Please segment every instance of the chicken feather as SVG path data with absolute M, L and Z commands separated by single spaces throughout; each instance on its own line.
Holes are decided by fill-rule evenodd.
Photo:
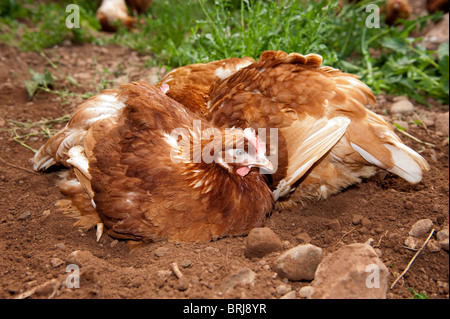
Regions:
M 345 73 L 328 66 L 322 66 L 322 57 L 316 54 L 303 55 L 296 53 L 287 54 L 281 51 L 265 51 L 257 61 L 238 69 L 230 65 L 231 73 L 224 79 L 214 75 L 219 67 L 226 68 L 229 59 L 185 66 L 171 71 L 158 85 L 171 82 L 170 89 L 167 94 L 185 105 L 193 111 L 203 116 L 215 126 L 228 127 L 278 128 L 279 138 L 276 151 L 278 158 L 278 171 L 271 175 L 276 199 L 297 189 L 291 195 L 292 201 L 301 202 L 306 199 L 325 198 L 340 191 L 349 186 L 375 174 L 377 168 L 385 169 L 413 183 L 418 183 L 422 178 L 422 172 L 429 169 L 427 162 L 417 153 L 403 144 L 387 122 L 368 108 L 375 104 L 375 98 L 369 87 L 359 80 L 357 76 Z M 313 137 L 318 128 L 325 127 L 328 122 L 341 118 L 346 118 L 336 130 L 324 130 L 315 141 Z M 197 88 L 196 93 L 184 89 L 189 86 Z M 198 85 L 198 80 L 204 76 L 207 80 Z M 310 156 L 300 154 L 316 154 L 315 158 Z M 312 157 L 316 163 L 308 162 Z M 184 74 L 197 74 L 190 77 Z M 249 63 L 251 58 L 245 58 Z M 272 153 L 273 147 L 269 145 Z

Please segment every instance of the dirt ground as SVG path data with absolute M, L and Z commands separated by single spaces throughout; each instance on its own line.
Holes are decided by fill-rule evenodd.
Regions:
M 311 283 L 286 281 L 276 276 L 270 266 L 272 262 L 281 252 L 274 252 L 260 259 L 248 259 L 244 255 L 246 237 L 226 238 L 209 243 L 197 244 L 160 243 L 146 245 L 131 253 L 126 243 L 105 235 L 96 243 L 95 230 L 84 232 L 71 226 L 74 220 L 58 212 L 54 202 L 63 198 L 56 185 L 60 168 L 44 173 L 33 173 L 30 162 L 33 152 L 13 139 L 15 127 L 17 134 L 31 134 L 24 142 L 32 148 L 38 149 L 46 140 L 37 126 L 20 129 L 18 122 L 37 121 L 57 118 L 70 113 L 83 99 L 78 96 L 61 96 L 41 91 L 30 101 L 23 81 L 30 79 L 28 67 L 42 73 L 45 67 L 57 78 L 55 89 L 83 93 L 95 90 L 102 82 L 114 87 L 121 83 L 141 79 L 155 83 L 161 70 L 143 66 L 150 56 L 139 56 L 130 50 L 114 46 L 104 47 L 66 44 L 45 51 L 45 57 L 37 53 L 21 52 L 15 48 L 0 44 L 0 298 L 262 298 L 278 298 L 287 291 L 299 289 Z M 300 234 L 305 232 L 310 236 L 312 244 L 322 248 L 326 254 L 334 252 L 343 245 L 351 243 L 364 243 L 371 237 L 382 254 L 381 259 L 390 271 L 389 280 L 391 284 L 408 263 L 416 252 L 404 247 L 404 242 L 412 225 L 419 219 L 430 218 L 433 222 L 437 232 L 449 224 L 449 149 L 447 136 L 436 129 L 435 121 L 448 111 L 448 106 L 432 101 L 433 109 L 415 103 L 415 116 L 391 117 L 387 111 L 393 101 L 393 96 L 378 96 L 377 113 L 385 115 L 390 122 L 398 120 L 412 122 L 417 117 L 429 125 L 425 129 L 410 122 L 408 132 L 422 141 L 434 144 L 430 146 L 401 135 L 407 145 L 422 153 L 432 167 L 420 184 L 413 186 L 396 176 L 380 174 L 325 201 L 307 203 L 302 207 L 287 211 L 274 211 L 266 224 L 283 240 L 285 249 L 294 247 L 302 241 Z M 411 288 L 432 298 L 449 298 L 449 253 L 441 248 L 437 253 L 424 249 L 415 261 L 406 275 L 386 297 L 394 299 L 406 299 L 412 297 Z M 254 284 L 224 289 L 230 275 L 248 267 L 257 274 Z M 67 277 L 66 266 L 74 261 L 82 265 L 80 288 L 67 288 L 64 284 Z M 186 279 L 182 284 L 171 271 L 171 265 L 175 261 Z M 353 215 L 361 215 L 371 221 L 363 226 L 352 224 Z M 69 255 L 76 250 L 83 251 L 77 258 Z M 56 130 L 64 125 L 60 123 L 51 127 Z M 69 74 L 79 85 L 67 79 Z M 281 293 L 280 284 L 288 287 Z

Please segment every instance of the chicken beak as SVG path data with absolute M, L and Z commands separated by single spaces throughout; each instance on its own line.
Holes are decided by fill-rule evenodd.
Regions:
M 263 169 L 269 171 L 267 172 L 272 173 L 273 167 L 273 165 L 269 160 L 264 154 L 258 154 L 255 160 L 249 163 L 248 164 L 249 167 L 259 167 Z

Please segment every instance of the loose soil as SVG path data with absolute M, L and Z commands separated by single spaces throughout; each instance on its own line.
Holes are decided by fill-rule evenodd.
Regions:
M 78 96 L 61 97 L 47 92 L 40 92 L 30 101 L 23 81 L 30 79 L 28 67 L 42 73 L 47 68 L 57 79 L 55 89 L 79 93 L 94 92 L 104 82 L 110 88 L 139 78 L 154 84 L 165 71 L 145 66 L 149 56 L 139 56 L 131 50 L 116 46 L 73 45 L 66 44 L 45 51 L 45 57 L 37 53 L 21 52 L 15 48 L 0 44 L 0 220 L 0 298 L 279 298 L 276 287 L 282 284 L 295 291 L 311 283 L 287 281 L 276 276 L 271 267 L 273 260 L 282 252 L 274 252 L 260 259 L 248 259 L 244 255 L 246 237 L 224 238 L 213 242 L 197 244 L 161 243 L 148 244 L 131 252 L 125 241 L 117 241 L 105 234 L 100 241 L 96 242 L 95 230 L 83 231 L 72 226 L 73 220 L 56 209 L 55 202 L 63 197 L 56 186 L 61 167 L 42 173 L 33 172 L 30 162 L 33 152 L 13 139 L 17 122 L 37 121 L 58 118 L 70 113 L 83 99 Z M 419 185 L 412 185 L 390 174 L 379 174 L 324 201 L 310 202 L 293 210 L 275 210 L 266 223 L 283 241 L 285 250 L 302 242 L 300 234 L 306 232 L 311 238 L 311 243 L 323 249 L 326 254 L 334 252 L 341 246 L 352 243 L 362 243 L 372 238 L 382 254 L 381 259 L 390 271 L 390 284 L 402 272 L 416 252 L 406 248 L 404 242 L 412 225 L 419 219 L 427 218 L 432 219 L 436 232 L 449 225 L 449 160 L 448 137 L 436 129 L 435 120 L 448 110 L 448 106 L 432 101 L 433 108 L 415 104 L 416 115 L 396 117 L 387 114 L 394 97 L 382 95 L 377 97 L 379 102 L 375 111 L 391 122 L 399 120 L 409 122 L 408 132 L 422 141 L 435 144 L 431 147 L 400 134 L 407 145 L 422 153 L 432 167 Z M 436 252 L 424 249 L 394 289 L 388 291 L 387 298 L 404 299 L 412 297 L 411 288 L 432 298 L 448 298 L 449 266 L 448 252 L 442 249 Z M 67 288 L 64 284 L 67 277 L 66 264 L 73 260 L 67 256 L 77 250 L 90 252 L 82 263 L 80 289 Z M 249 268 L 257 274 L 254 284 L 224 290 L 227 277 L 243 268 Z M 46 141 L 38 126 L 26 129 L 18 130 L 17 134 L 32 134 L 23 142 L 36 150 Z M 186 280 L 181 286 L 171 268 L 173 262 L 177 262 Z M 369 220 L 364 225 L 351 223 L 354 215 L 361 215 Z M 417 117 L 428 124 L 427 128 L 412 123 Z M 60 129 L 65 123 L 53 124 L 52 129 Z M 68 78 L 69 74 L 79 85 Z

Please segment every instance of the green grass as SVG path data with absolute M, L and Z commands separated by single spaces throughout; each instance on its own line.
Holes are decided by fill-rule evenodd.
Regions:
M 0 42 L 16 45 L 23 50 L 41 51 L 69 39 L 76 43 L 88 42 L 103 45 L 113 43 L 132 48 L 151 57 L 145 66 L 164 65 L 171 68 L 192 63 L 203 62 L 237 56 L 250 56 L 256 59 L 264 50 L 280 50 L 305 54 L 313 52 L 322 55 L 326 64 L 360 76 L 377 94 L 383 92 L 396 95 L 406 95 L 426 105 L 426 98 L 431 97 L 448 104 L 449 100 L 449 65 L 448 42 L 436 51 L 428 51 L 420 43 L 421 39 L 412 39 L 412 32 L 423 27 L 428 21 L 440 19 L 440 14 L 402 22 L 400 26 L 391 27 L 384 24 L 382 16 L 380 28 L 366 28 L 365 23 L 369 14 L 365 11 L 367 4 L 384 4 L 382 0 L 367 0 L 347 6 L 340 10 L 337 6 L 337 1 L 304 1 L 290 0 L 268 1 L 246 0 L 192 0 L 188 1 L 174 0 L 155 1 L 147 13 L 138 18 L 144 23 L 132 32 L 122 28 L 111 37 L 98 32 L 100 26 L 95 17 L 95 1 L 81 0 L 50 1 L 46 4 L 39 4 L 30 0 L 17 1 L 5 0 L 0 7 Z M 81 29 L 71 29 L 65 27 L 65 4 L 77 3 L 81 10 Z

